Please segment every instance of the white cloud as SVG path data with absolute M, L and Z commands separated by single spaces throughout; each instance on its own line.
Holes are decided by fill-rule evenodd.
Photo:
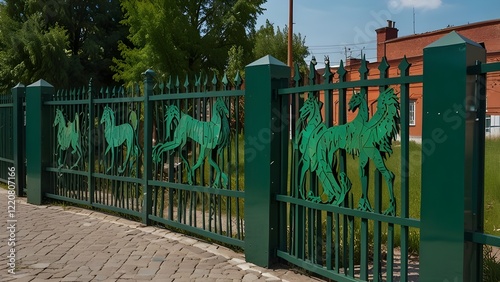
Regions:
M 442 0 L 390 0 L 389 2 L 389 6 L 393 9 L 413 8 L 413 7 L 417 9 L 435 9 L 439 8 L 442 4 Z

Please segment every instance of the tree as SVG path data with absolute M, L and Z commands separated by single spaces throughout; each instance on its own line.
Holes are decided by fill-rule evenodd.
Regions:
M 7 89 L 19 82 L 30 83 L 41 78 L 45 79 L 58 88 L 67 88 L 87 84 L 91 77 L 96 84 L 109 84 L 112 80 L 112 73 L 110 67 L 113 57 L 119 54 L 117 42 L 126 38 L 127 30 L 120 23 L 122 16 L 119 2 L 106 0 L 7 0 L 0 2 L 0 88 Z
M 261 26 L 260 28 L 252 37 L 255 43 L 253 51 L 254 58 L 257 59 L 269 54 L 270 55 L 283 62 L 287 62 L 288 40 L 288 28 L 286 25 L 282 30 L 278 27 L 275 29 L 274 25 L 267 20 L 265 25 Z M 293 63 L 298 63 L 302 74 L 308 71 L 305 59 L 309 54 L 308 48 L 305 44 L 305 40 L 300 33 L 294 33 L 292 42 L 293 58 Z
M 0 13 L 0 72 L 1 90 L 5 91 L 14 86 L 17 82 L 30 83 L 41 78 L 49 81 L 55 85 L 62 85 L 68 82 L 68 74 L 59 70 L 68 69 L 70 62 L 65 53 L 68 37 L 66 31 L 62 28 L 58 26 L 46 29 L 43 28 L 43 20 L 39 14 L 29 15 L 22 24 L 6 16 L 3 9 Z
M 257 16 L 263 12 L 261 6 L 267 0 L 156 0 L 144 1 L 124 0 L 121 5 L 126 14 L 124 22 L 129 28 L 130 34 L 128 38 L 130 43 L 124 42 L 120 43 L 121 58 L 116 58 L 114 69 L 117 73 L 114 79 L 125 81 L 135 81 L 139 79 L 141 74 L 146 68 L 151 67 L 161 74 L 173 75 L 186 73 L 190 74 L 197 73 L 204 69 L 212 69 L 223 70 L 227 63 L 227 53 L 233 45 L 241 46 L 249 58 L 253 45 L 248 35 L 254 31 Z

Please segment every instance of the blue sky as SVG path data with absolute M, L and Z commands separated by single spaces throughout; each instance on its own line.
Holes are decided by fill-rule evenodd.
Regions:
M 469 0 L 354 0 L 346 1 L 324 0 L 294 0 L 294 33 L 299 33 L 306 38 L 306 44 L 313 55 L 322 63 L 324 55 L 329 55 L 333 65 L 345 58 L 346 54 L 355 57 L 360 57 L 362 50 L 368 60 L 374 60 L 376 56 L 375 29 L 387 25 L 386 19 L 394 20 L 401 36 L 413 34 L 413 11 L 415 11 L 415 34 L 446 28 L 449 25 L 456 26 L 475 22 L 500 18 L 500 0 L 481 0 L 477 1 Z M 267 10 L 258 19 L 257 28 L 264 24 L 267 18 L 277 27 L 283 28 L 288 22 L 288 8 L 289 0 L 269 0 L 263 7 Z M 322 67 L 319 63 L 317 67 Z

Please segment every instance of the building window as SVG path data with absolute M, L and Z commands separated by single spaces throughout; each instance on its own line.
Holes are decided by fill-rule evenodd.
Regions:
M 491 116 L 489 115 L 487 115 L 485 121 L 485 127 L 486 133 L 490 133 L 491 131 Z
M 416 108 L 415 110 L 416 104 L 416 100 L 410 100 L 409 103 L 409 125 L 411 126 L 415 126 L 416 124 Z

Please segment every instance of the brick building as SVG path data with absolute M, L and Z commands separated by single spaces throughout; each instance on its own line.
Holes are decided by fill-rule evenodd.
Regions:
M 389 21 L 387 26 L 376 30 L 377 38 L 377 62 L 368 63 L 369 73 L 369 78 L 375 78 L 379 77 L 378 67 L 383 57 L 386 56 L 387 61 L 391 67 L 389 77 L 399 76 L 397 67 L 405 55 L 411 64 L 410 75 L 422 74 L 423 68 L 423 49 L 428 45 L 451 32 L 454 31 L 474 41 L 484 45 L 487 51 L 487 62 L 500 62 L 500 19 L 496 19 L 459 26 L 455 26 L 435 31 L 400 37 L 394 22 Z M 487 77 L 487 130 L 487 136 L 500 136 L 500 73 L 490 73 Z M 420 137 L 422 130 L 422 83 L 410 85 L 410 136 L 417 141 Z M 355 80 L 359 79 L 358 71 L 360 60 L 351 58 L 346 60 L 346 68 L 349 72 L 347 80 Z M 376 111 L 376 99 L 378 95 L 378 90 L 370 87 L 368 100 L 371 115 Z M 355 116 L 351 113 L 350 119 Z M 332 72 L 337 70 L 332 68 Z M 334 96 L 334 105 L 336 100 Z

